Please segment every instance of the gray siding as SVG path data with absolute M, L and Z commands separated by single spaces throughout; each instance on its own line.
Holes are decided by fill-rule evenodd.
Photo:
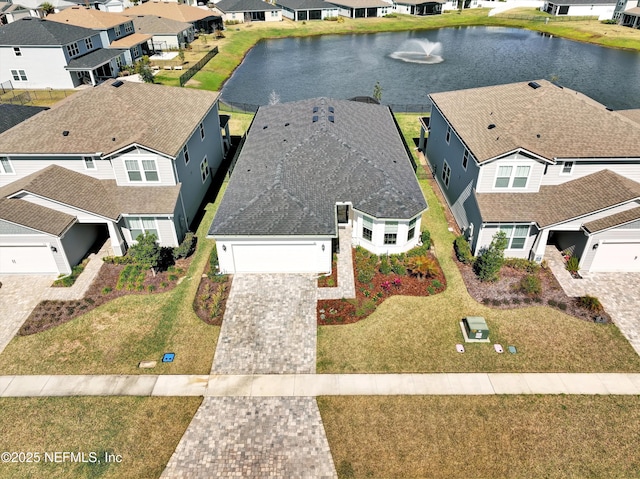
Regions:
M 592 248 L 592 245 L 604 240 L 619 240 L 640 241 L 640 230 L 636 230 L 621 228 L 617 228 L 592 235 L 591 236 L 583 258 L 581 258 L 581 270 L 589 271 L 597 251 Z
M 41 233 L 30 228 L 19 225 L 6 221 L 0 220 L 0 235 L 19 235 L 39 234 Z
M 596 159 L 580 161 L 574 161 L 571 175 L 562 174 L 563 163 L 561 159 L 557 165 L 548 165 L 546 173 L 542 179 L 542 185 L 552 185 L 559 184 L 579 178 L 602 170 L 607 169 L 638 182 L 640 182 L 640 158 L 628 160 L 602 159 Z
M 505 257 L 520 258 L 528 259 L 531 249 L 532 248 L 538 233 L 537 228 L 531 226 L 529 230 L 529 235 L 526 240 L 523 249 L 506 249 L 504 255 Z M 477 255 L 483 248 L 489 247 L 494 235 L 499 231 L 499 225 L 495 224 L 485 225 L 479 234 L 476 243 L 476 249 L 472 251 Z M 507 223 L 511 225 L 512 223 Z
M 100 228 L 107 228 L 104 226 L 100 226 L 93 224 L 75 224 L 61 239 L 62 245 L 67 256 L 70 266 L 76 266 L 83 258 L 89 249 L 97 239 Z
M 588 237 L 581 231 L 559 231 L 553 233 L 552 242 L 556 244 L 559 248 L 562 251 L 570 249 L 573 255 L 579 258 L 581 257 L 583 253 L 588 240 Z
M 495 192 L 506 192 L 510 193 L 517 192 L 526 193 L 539 191 L 539 187 L 544 173 L 544 165 L 538 161 L 532 159 L 520 153 L 514 153 L 506 157 L 482 165 L 482 170 L 479 176 L 477 190 L 480 193 Z M 516 166 L 530 166 L 530 170 L 529 177 L 526 188 L 495 188 L 494 186 L 499 165 L 500 166 L 513 166 L 514 170 Z

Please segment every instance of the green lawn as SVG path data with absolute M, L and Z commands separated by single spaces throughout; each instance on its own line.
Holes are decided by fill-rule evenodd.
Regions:
M 67 323 L 35 335 L 15 337 L 0 356 L 0 374 L 209 374 L 219 333 L 219 327 L 207 325 L 196 316 L 192 306 L 201 276 L 214 243 L 204 237 L 224 192 L 225 184 L 221 190 L 215 203 L 209 205 L 197 232 L 198 245 L 190 268 L 181 284 L 169 292 L 160 294 L 134 295 L 121 297 Z M 159 363 L 155 369 L 140 370 L 137 366 L 141 360 L 160 360 L 164 351 L 176 353 L 175 361 L 171 363 Z
M 2 433 L 0 437 L 0 450 L 10 452 L 30 452 L 39 454 L 40 463 L 8 463 L 3 460 L 0 470 L 0 479 L 31 478 L 64 479 L 100 478 L 105 479 L 127 478 L 154 479 L 159 477 L 201 402 L 201 397 L 166 398 L 130 397 L 60 397 L 56 398 L 0 398 Z M 90 453 L 97 454 L 91 462 L 52 462 L 45 458 L 45 453 L 65 452 L 84 453 L 87 461 L 91 458 Z M 105 453 L 121 456 L 121 462 L 104 462 Z

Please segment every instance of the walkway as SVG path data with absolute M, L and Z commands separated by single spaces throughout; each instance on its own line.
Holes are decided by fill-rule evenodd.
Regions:
M 408 395 L 514 395 L 527 394 L 640 395 L 640 373 L 434 373 L 430 374 L 369 374 L 233 375 L 164 375 L 14 376 L 0 376 L 0 397 L 101 396 L 204 396 L 205 400 L 180 444 L 176 453 L 181 458 L 189 448 L 181 448 L 184 442 L 190 443 L 211 444 L 191 432 L 193 426 L 208 436 L 215 424 L 230 421 L 234 423 L 247 414 L 245 408 L 263 413 L 273 407 L 297 410 L 301 416 L 294 420 L 303 428 L 300 418 L 310 414 L 309 410 L 317 408 L 314 402 L 310 405 L 305 402 L 264 402 L 264 408 L 251 398 L 310 398 L 318 396 L 330 396 L 373 395 L 377 396 Z M 221 402 L 217 398 L 238 398 L 238 401 Z M 237 413 L 231 414 L 232 404 L 238 405 Z M 282 416 L 283 422 L 289 422 L 287 413 Z M 219 408 L 221 404 L 226 404 L 223 414 Z M 208 451 L 213 454 L 214 448 L 208 447 Z M 254 437 L 249 433 L 246 438 Z
M 326 287 L 318 288 L 317 299 L 339 299 L 346 298 L 348 299 L 356 297 L 355 288 L 354 271 L 352 259 L 352 225 L 341 226 L 339 229 L 339 237 L 340 253 L 337 254 L 337 287 Z

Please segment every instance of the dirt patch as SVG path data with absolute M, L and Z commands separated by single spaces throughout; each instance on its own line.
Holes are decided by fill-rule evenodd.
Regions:
M 101 305 L 121 296 L 133 294 L 146 294 L 166 292 L 174 288 L 178 282 L 188 269 L 193 256 L 188 258 L 177 260 L 174 266 L 155 275 L 149 270 L 145 272 L 144 279 L 139 287 L 135 289 L 117 289 L 116 285 L 125 265 L 120 265 L 103 263 L 97 275 L 83 299 L 67 301 L 53 300 L 46 300 L 39 303 L 35 308 L 19 330 L 18 335 L 23 336 L 29 335 L 44 331 L 65 323 Z

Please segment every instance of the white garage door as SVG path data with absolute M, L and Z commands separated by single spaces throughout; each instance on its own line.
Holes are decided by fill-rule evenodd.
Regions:
M 317 267 L 316 250 L 316 244 L 259 245 L 248 245 L 234 244 L 232 248 L 235 273 L 286 272 L 316 272 Z
M 640 242 L 634 243 L 601 243 L 598 248 L 591 267 L 589 271 L 598 272 L 640 272 Z
M 39 246 L 0 246 L 0 273 L 58 273 L 58 269 L 49 247 L 45 245 Z

